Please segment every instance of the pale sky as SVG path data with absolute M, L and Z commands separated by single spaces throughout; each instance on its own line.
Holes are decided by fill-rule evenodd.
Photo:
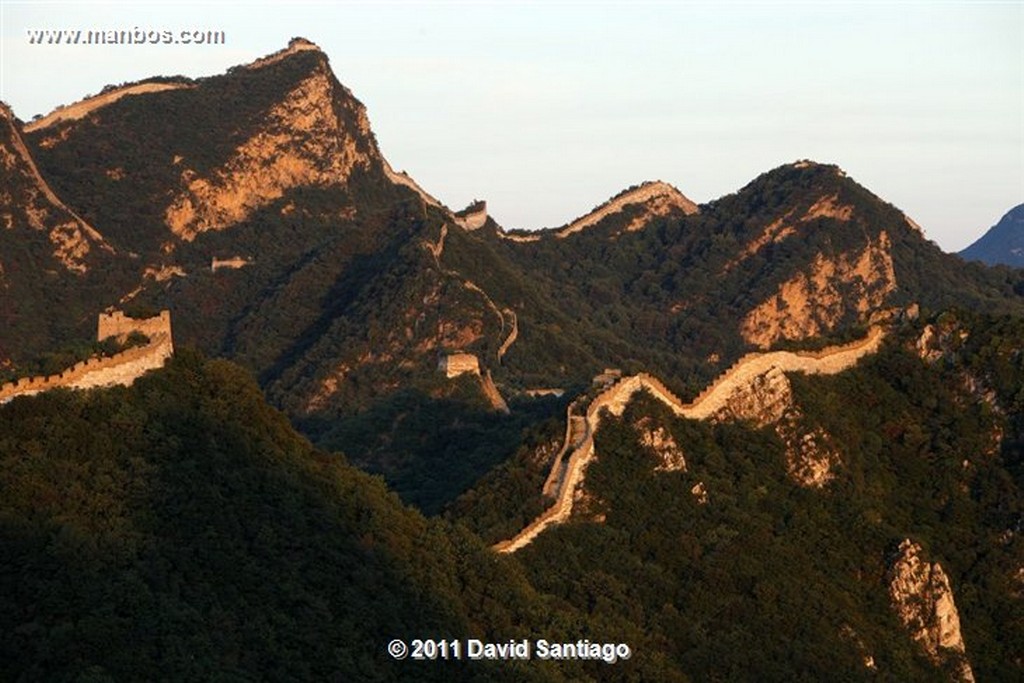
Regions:
M 435 2 L 61 2 L 0 0 L 0 96 L 24 120 L 97 92 L 105 85 L 160 75 L 208 76 L 282 48 L 294 35 L 309 38 L 327 52 L 336 76 L 365 104 L 382 151 L 396 169 L 407 171 L 426 189 L 455 210 L 478 198 L 487 200 L 490 213 L 506 228 L 554 227 L 570 221 L 630 185 L 657 178 L 673 184 L 697 203 L 736 191 L 763 171 L 803 158 L 840 165 L 854 179 L 907 213 L 946 251 L 961 250 L 1024 198 L 1024 0 L 1005 2 Z M 134 30 L 224 30 L 227 45 L 30 46 L 28 29 Z

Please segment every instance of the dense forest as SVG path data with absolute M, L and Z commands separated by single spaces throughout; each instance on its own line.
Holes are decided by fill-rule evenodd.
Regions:
M 621 418 L 607 418 L 597 438 L 598 459 L 587 470 L 588 513 L 550 531 L 515 556 L 497 556 L 481 541 L 508 527 L 502 511 L 514 488 L 540 490 L 521 457 L 512 459 L 443 518 L 428 519 L 402 504 L 380 481 L 350 466 L 343 454 L 317 451 L 265 402 L 257 385 L 240 368 L 187 351 L 132 387 L 80 392 L 56 391 L 0 406 L 0 509 L 3 678 L 10 680 L 132 680 L 213 678 L 408 680 L 623 680 L 862 680 L 877 676 L 862 663 L 867 655 L 887 680 L 935 680 L 935 669 L 902 630 L 888 603 L 883 576 L 895 542 L 911 536 L 944 564 L 955 589 L 969 658 L 979 679 L 1008 680 L 1019 671 L 1012 655 L 1024 649 L 1024 627 L 1013 573 L 1024 557 L 1017 532 L 1024 508 L 1020 493 L 1024 447 L 1024 328 L 1016 318 L 984 319 L 960 311 L 939 317 L 941 356 L 926 363 L 913 350 L 919 329 L 909 327 L 860 367 L 832 378 L 792 376 L 796 397 L 809 423 L 824 427 L 843 447 L 838 477 L 823 490 L 803 489 L 787 477 L 783 445 L 771 430 L 677 419 L 653 399 L 636 399 Z M 499 640 L 515 638 L 595 639 L 629 643 L 637 656 L 620 664 L 394 662 L 383 649 L 390 638 L 431 634 Z M 637 424 L 646 419 L 665 425 L 686 453 L 686 471 L 658 472 L 654 455 L 638 438 Z M 703 504 L 690 490 L 697 480 L 707 489 Z M 532 444 L 542 450 L 554 424 Z
M 497 557 L 468 531 L 407 509 L 379 480 L 350 467 L 341 455 L 316 451 L 265 403 L 257 385 L 234 365 L 181 351 L 168 367 L 131 387 L 85 392 L 54 391 L 38 397 L 18 398 L 0 408 L 0 678 L 12 681 L 259 680 L 610 680 L 607 665 L 495 665 L 484 662 L 398 662 L 387 656 L 386 646 L 391 638 L 473 638 L 504 640 L 540 635 L 565 641 L 614 632 L 590 629 L 582 615 L 533 590 L 515 560 Z M 652 670 L 649 658 L 639 657 L 631 671 Z

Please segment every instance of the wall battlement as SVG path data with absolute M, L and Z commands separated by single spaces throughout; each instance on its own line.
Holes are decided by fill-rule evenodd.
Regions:
M 445 373 L 448 379 L 467 373 L 480 376 L 480 367 L 478 358 L 474 354 L 460 353 L 443 354 L 439 359 L 438 366 L 438 370 Z
M 0 403 L 6 402 L 15 396 L 36 394 L 59 387 L 82 389 L 115 385 L 130 385 L 140 376 L 149 370 L 163 367 L 167 359 L 173 355 L 173 346 L 169 311 L 164 310 L 159 315 L 146 319 L 131 319 L 119 311 L 99 314 L 97 329 L 97 340 L 115 337 L 122 341 L 133 332 L 139 332 L 149 337 L 149 344 L 131 348 L 109 357 L 84 360 L 55 375 L 22 378 L 0 386 Z
M 170 311 L 165 310 L 156 316 L 144 319 L 139 319 L 128 317 L 121 311 L 112 311 L 99 314 L 97 328 L 97 341 L 102 341 L 112 336 L 122 341 L 133 332 L 138 332 L 152 338 L 163 334 L 171 337 Z
M 240 269 L 253 264 L 252 259 L 239 256 L 235 256 L 230 258 L 220 259 L 213 257 L 211 261 L 211 272 L 216 272 L 223 269 Z
M 745 355 L 713 381 L 693 402 L 685 404 L 657 378 L 646 373 L 624 377 L 597 395 L 587 406 L 583 416 L 574 414 L 582 399 L 577 399 L 568 407 L 566 434 L 562 448 L 556 456 L 542 491 L 544 495 L 553 496 L 556 501 L 515 536 L 493 546 L 497 552 L 511 553 L 527 545 L 547 527 L 565 521 L 571 515 L 576 487 L 582 482 L 585 468 L 594 455 L 594 434 L 599 428 L 603 410 L 619 416 L 638 391 L 646 390 L 680 417 L 701 420 L 713 418 L 725 408 L 736 391 L 774 368 L 784 372 L 801 372 L 809 374 L 836 374 L 855 365 L 861 358 L 877 351 L 884 335 L 884 329 L 877 326 L 872 328 L 865 338 L 845 345 L 830 347 L 817 352 L 756 352 Z
M 473 231 L 477 230 L 485 225 L 488 217 L 488 215 L 485 201 L 480 200 L 474 202 L 464 210 L 454 214 L 454 219 L 457 225 L 467 231 Z

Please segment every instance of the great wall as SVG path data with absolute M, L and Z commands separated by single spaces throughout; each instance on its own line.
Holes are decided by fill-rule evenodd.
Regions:
M 658 379 L 645 373 L 622 378 L 590 401 L 582 415 L 577 413 L 584 402 L 582 397 L 569 405 L 563 446 L 555 458 L 549 475 L 543 487 L 543 494 L 554 497 L 555 502 L 515 536 L 493 546 L 498 552 L 511 553 L 527 545 L 549 526 L 563 522 L 568 519 L 572 511 L 576 490 L 583 480 L 585 469 L 594 456 L 594 437 L 605 409 L 613 415 L 621 415 L 635 393 L 645 390 L 672 410 L 677 416 L 698 420 L 709 419 L 723 411 L 734 394 L 770 371 L 797 372 L 808 374 L 836 374 L 853 366 L 863 357 L 877 351 L 884 335 L 883 328 L 876 326 L 861 340 L 815 352 L 756 352 L 745 355 L 704 389 L 691 403 L 684 403 Z
M 29 396 L 60 387 L 82 389 L 116 385 L 130 385 L 145 372 L 162 367 L 173 354 L 170 314 L 167 310 L 149 319 L 137 319 L 129 318 L 119 311 L 99 315 L 97 329 L 97 339 L 101 341 L 113 336 L 123 342 L 133 331 L 145 335 L 149 341 L 145 345 L 133 347 L 109 357 L 92 358 L 78 363 L 58 374 L 24 378 L 4 384 L 0 389 L 0 404 L 5 403 L 17 396 Z
M 406 172 L 395 172 L 386 159 L 383 159 L 383 169 L 385 174 L 392 183 L 401 185 L 410 189 L 420 196 L 425 203 L 438 208 L 444 208 L 438 200 L 428 193 L 413 179 Z
M 49 217 L 59 229 L 51 231 L 50 237 L 56 247 L 55 256 L 72 271 L 82 273 L 86 271 L 86 266 L 80 260 L 90 249 L 89 241 L 110 254 L 116 252 L 105 240 L 102 235 L 78 214 L 62 202 L 42 176 L 20 133 L 17 128 L 12 110 L 5 104 L 0 101 L 0 117 L 8 127 L 7 138 L 13 146 L 13 152 L 39 191 L 51 206 L 28 208 L 28 217 L 30 225 L 37 230 L 44 229 L 43 217 Z M 71 218 L 70 224 L 55 219 L 59 217 L 53 214 L 54 208 Z M 62 239 L 57 236 L 62 232 L 67 235 Z M 68 232 L 67 227 L 78 228 Z M 13 166 L 8 166 L 7 171 L 13 170 Z M 8 165 L 14 161 L 8 160 Z
M 48 127 L 58 122 L 78 120 L 83 118 L 98 109 L 113 103 L 126 96 L 166 91 L 194 87 L 192 83 L 180 82 L 148 82 L 132 84 L 113 89 L 85 99 L 67 106 L 59 107 L 47 115 L 29 123 L 24 126 L 24 131 L 28 133 Z
M 505 334 L 506 327 L 511 328 L 496 352 L 496 361 L 500 364 L 505 354 L 518 337 L 518 321 L 516 313 L 510 308 L 500 309 L 483 289 L 470 280 L 464 279 L 458 271 L 442 267 L 441 260 L 444 252 L 445 240 L 448 235 L 449 227 L 447 223 L 441 226 L 438 239 L 436 243 L 424 239 L 423 245 L 432 255 L 436 265 L 441 273 L 460 281 L 465 288 L 480 295 L 489 309 L 498 317 L 501 326 L 499 334 Z M 474 374 L 479 380 L 482 392 L 495 410 L 506 414 L 510 412 L 507 403 L 494 382 L 490 370 L 481 370 L 479 359 L 475 355 L 459 352 L 442 355 L 437 368 L 446 374 L 449 379 L 464 373 Z M 511 321 L 510 325 L 506 321 L 506 315 Z M 484 214 L 486 219 L 486 208 Z
M 294 38 L 289 41 L 288 46 L 271 54 L 256 60 L 246 65 L 245 68 L 252 70 L 259 69 L 281 61 L 291 55 L 304 51 L 310 51 L 319 52 L 320 48 L 313 42 L 303 38 Z
M 609 200 L 583 217 L 577 219 L 567 226 L 554 232 L 557 238 L 564 238 L 597 224 L 611 215 L 622 212 L 629 205 L 644 205 L 646 209 L 644 216 L 630 225 L 627 230 L 635 230 L 656 216 L 666 215 L 673 210 L 679 210 L 688 215 L 699 213 L 699 207 L 674 187 L 662 181 L 654 181 L 644 183 Z
M 472 232 L 481 228 L 486 224 L 488 217 L 486 202 L 482 200 L 476 200 L 464 210 L 454 214 L 453 217 L 457 225 L 464 230 Z

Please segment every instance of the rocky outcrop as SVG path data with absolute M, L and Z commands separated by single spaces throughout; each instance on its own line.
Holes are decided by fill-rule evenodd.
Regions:
M 180 189 L 165 210 L 165 222 L 172 232 L 187 242 L 207 230 L 223 230 L 248 218 L 253 212 L 282 197 L 287 190 L 298 187 L 344 187 L 355 168 L 368 168 L 380 159 L 364 107 L 335 80 L 326 62 L 322 60 L 274 106 L 264 115 L 260 128 L 237 148 L 231 158 L 219 168 L 201 175 L 189 168 L 183 169 L 180 176 Z M 347 117 L 356 122 L 354 128 L 345 123 L 336 108 L 347 110 Z
M 958 353 L 969 336 L 969 332 L 961 326 L 960 322 L 953 316 L 943 316 L 935 324 L 926 324 L 915 344 L 915 349 L 919 357 L 929 363 L 933 363 L 945 357 L 953 357 Z
M 670 432 L 663 426 L 654 426 L 650 418 L 643 418 L 633 426 L 638 433 L 640 443 L 651 450 L 659 460 L 659 464 L 655 467 L 655 471 L 664 472 L 687 471 L 687 467 L 684 453 Z
M 853 215 L 853 206 L 838 203 L 838 193 L 833 195 L 822 197 L 811 206 L 800 220 L 806 222 L 822 217 L 831 218 L 842 221 L 850 221 Z
M 870 240 L 858 254 L 817 255 L 808 272 L 800 272 L 780 285 L 776 293 L 750 311 L 741 322 L 740 332 L 746 342 L 767 349 L 779 340 L 800 341 L 834 331 L 842 320 L 853 312 L 862 322 L 867 321 L 871 313 L 883 307 L 889 294 L 896 290 L 896 279 L 890 239 L 884 230 L 876 240 Z M 818 210 L 820 216 L 839 210 L 830 205 Z
M 827 484 L 834 476 L 834 469 L 841 462 L 838 450 L 834 447 L 831 437 L 820 427 L 809 429 L 805 427 L 802 411 L 794 402 L 791 385 L 785 373 L 776 365 L 761 374 L 755 375 L 745 384 L 738 385 L 725 405 L 712 418 L 718 421 L 747 421 L 758 427 L 771 426 L 786 448 L 787 472 L 793 481 L 805 487 L 820 488 Z
M 906 538 L 900 544 L 889 570 L 889 593 L 892 606 L 899 620 L 936 666 L 951 667 L 957 671 L 956 680 L 973 682 L 974 678 L 961 632 L 960 621 L 949 579 L 939 563 L 930 563 L 922 559 L 922 546 Z
M 56 261 L 70 272 L 80 275 L 88 270 L 90 254 L 97 250 L 113 253 L 112 249 L 95 229 L 59 199 L 41 175 L 21 136 L 13 114 L 7 106 L 0 103 L 0 166 L 3 170 L 4 181 L 0 191 L 0 229 L 13 230 L 19 228 L 26 228 L 45 237 L 46 248 Z
M 822 427 L 808 429 L 803 426 L 803 416 L 799 408 L 794 406 L 775 424 L 774 431 L 786 447 L 787 475 L 799 485 L 810 488 L 822 488 L 835 477 L 834 470 L 841 462 L 840 455 L 831 436 Z
M 691 489 L 691 493 L 696 501 L 699 505 L 706 505 L 708 502 L 708 495 L 705 484 L 699 480 Z
M 777 219 L 766 225 L 759 235 L 748 243 L 738 257 L 726 264 L 723 268 L 723 272 L 729 272 L 736 266 L 762 250 L 765 246 L 783 241 L 797 232 L 795 227 L 789 223 L 790 214 Z
M 728 399 L 712 417 L 718 421 L 748 421 L 759 427 L 775 423 L 780 420 L 793 403 L 792 388 L 783 370 L 778 365 L 771 365 L 762 373 L 754 374 L 745 382 L 736 384 Z

